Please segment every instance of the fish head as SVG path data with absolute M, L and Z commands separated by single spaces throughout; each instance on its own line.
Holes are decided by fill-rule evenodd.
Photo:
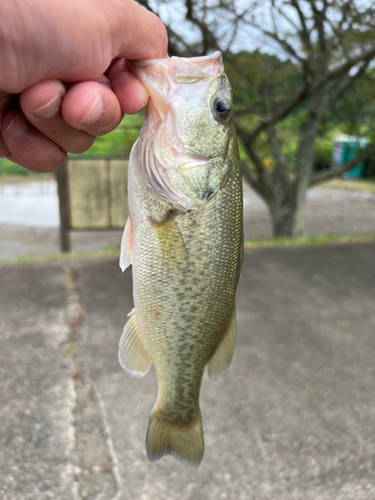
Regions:
M 235 134 L 232 110 L 233 106 L 232 91 L 224 70 L 221 53 L 217 52 L 209 56 L 188 59 L 173 57 L 161 60 L 141 61 L 131 64 L 132 71 L 141 81 L 150 93 L 150 99 L 147 106 L 146 117 L 139 141 L 139 162 L 144 180 L 147 185 L 176 208 L 184 211 L 198 208 L 209 200 L 225 183 L 228 177 L 230 166 L 228 155 L 230 142 L 235 140 Z

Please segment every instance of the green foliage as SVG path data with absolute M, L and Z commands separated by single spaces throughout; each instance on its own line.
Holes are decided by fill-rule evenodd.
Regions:
M 89 150 L 82 155 L 87 156 L 123 156 L 128 157 L 132 146 L 137 139 L 144 119 L 144 111 L 135 115 L 125 115 L 125 116 L 120 124 L 115 130 L 104 136 L 98 137 Z
M 28 176 L 32 174 L 30 171 L 25 168 L 18 165 L 12 162 L 6 158 L 1 158 L 0 161 L 0 175 L 15 176 L 15 175 L 20 176 Z
M 144 119 L 144 111 L 134 115 L 126 115 L 116 129 L 105 136 L 97 137 L 91 148 L 80 156 L 115 156 L 128 157 L 132 146 L 137 139 Z M 7 176 L 40 176 L 40 174 L 33 173 L 25 168 L 18 165 L 5 158 L 0 158 L 0 175 Z
M 371 69 L 360 79 L 352 87 L 334 106 L 328 114 L 329 118 L 324 117 L 324 122 L 328 119 L 330 119 L 331 126 L 339 127 L 342 133 L 349 135 L 368 137 L 371 143 L 375 141 L 375 126 L 374 122 L 375 108 L 375 69 Z
M 49 173 L 43 173 L 43 174 L 31 172 L 31 171 L 12 162 L 6 158 L 0 158 L 0 178 L 2 183 L 7 182 L 12 182 L 14 177 L 32 179 L 30 178 L 34 178 L 39 181 L 41 178 L 46 179 L 52 178 L 55 174 L 53 172 Z
M 333 140 L 325 137 L 317 137 L 315 144 L 315 154 L 314 169 L 315 171 L 319 170 L 323 170 L 329 168 L 331 164 L 333 145 Z
M 300 85 L 301 79 L 298 68 L 290 61 L 282 61 L 276 55 L 264 54 L 257 50 L 253 52 L 242 51 L 236 54 L 230 54 L 226 63 L 226 71 L 233 87 L 234 91 L 234 100 L 235 108 L 251 106 L 255 113 L 260 114 L 264 114 L 268 111 L 265 97 L 267 94 L 274 103 L 284 99 Z
M 233 88 L 235 110 L 240 116 L 243 110 L 249 111 L 241 119 L 241 123 L 245 130 L 251 131 L 259 121 L 264 116 L 277 104 L 300 91 L 302 83 L 302 77 L 299 71 L 299 67 L 288 60 L 283 61 L 274 55 L 264 54 L 257 50 L 251 53 L 242 51 L 237 54 L 231 54 L 225 67 Z M 333 146 L 336 137 L 343 134 L 367 137 L 371 143 L 375 141 L 375 123 L 373 119 L 375 112 L 375 69 L 371 69 L 346 93 L 330 108 L 324 113 L 315 142 L 315 150 L 314 171 L 330 168 Z M 290 170 L 294 170 L 294 163 L 299 147 L 307 117 L 310 101 L 306 100 L 285 118 L 276 125 L 277 135 L 283 152 L 287 159 Z M 273 171 L 274 164 L 268 142 L 267 134 L 263 132 L 258 135 L 255 144 L 269 171 Z M 252 169 L 254 168 L 246 154 L 245 148 L 240 142 L 240 154 L 242 161 Z

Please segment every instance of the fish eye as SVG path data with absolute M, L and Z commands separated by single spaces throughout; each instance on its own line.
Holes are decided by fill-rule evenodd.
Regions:
M 213 115 L 215 119 L 219 121 L 223 121 L 229 118 L 231 114 L 232 109 L 231 102 L 227 99 L 225 97 L 219 96 L 220 97 L 216 97 L 213 101 Z

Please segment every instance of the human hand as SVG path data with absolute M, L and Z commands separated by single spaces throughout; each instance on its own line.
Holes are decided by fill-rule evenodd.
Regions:
M 55 171 L 65 162 L 67 152 L 82 153 L 90 147 L 98 135 L 104 135 L 117 127 L 124 113 L 135 113 L 146 105 L 148 98 L 147 91 L 126 67 L 125 59 L 167 58 L 167 37 L 165 27 L 159 19 L 132 0 L 65 0 L 61 3 L 50 0 L 35 0 L 28 2 L 21 0 L 0 0 L 0 155 L 36 172 Z

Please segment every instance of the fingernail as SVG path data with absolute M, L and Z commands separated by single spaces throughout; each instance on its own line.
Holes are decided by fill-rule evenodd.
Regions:
M 97 96 L 94 102 L 89 110 L 84 116 L 81 120 L 80 123 L 82 125 L 89 125 L 97 121 L 103 113 L 104 111 L 104 105 L 102 100 L 100 96 Z
M 27 126 L 27 123 L 25 118 L 21 115 L 16 115 L 13 119 L 9 124 L 6 130 L 11 138 L 16 140 L 21 138 L 24 134 L 26 130 Z
M 62 100 L 62 96 L 59 94 L 51 99 L 49 102 L 37 109 L 33 111 L 33 113 L 36 117 L 41 118 L 49 118 L 53 116 L 57 113 L 60 108 Z

